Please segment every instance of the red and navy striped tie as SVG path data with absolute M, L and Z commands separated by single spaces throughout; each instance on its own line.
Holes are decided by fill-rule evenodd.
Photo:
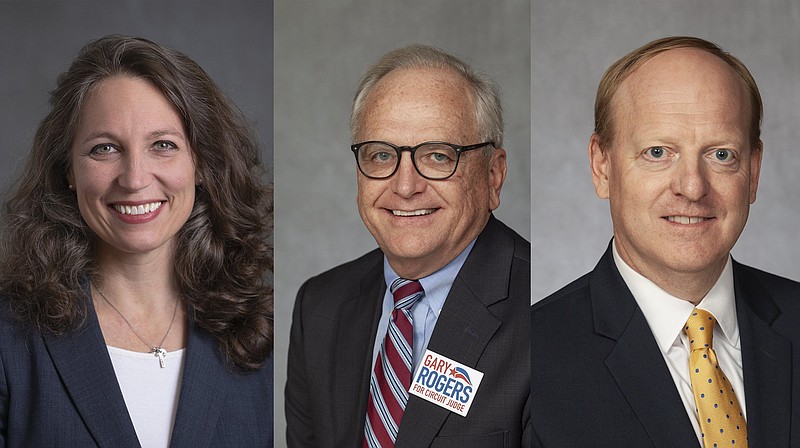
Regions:
M 424 295 L 423 288 L 418 281 L 397 278 L 390 287 L 395 303 L 388 329 L 373 371 L 370 382 L 370 392 L 365 425 L 363 447 L 393 447 L 397 436 L 398 430 L 407 401 L 411 380 L 413 336 L 412 316 L 409 309 Z

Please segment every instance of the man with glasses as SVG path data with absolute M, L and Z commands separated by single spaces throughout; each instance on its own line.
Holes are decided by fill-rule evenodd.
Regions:
M 351 126 L 358 181 L 358 205 L 360 216 L 381 249 L 308 280 L 298 293 L 292 324 L 286 396 L 288 446 L 331 447 L 373 446 L 424 447 L 446 442 L 448 446 L 494 447 L 530 445 L 530 348 L 528 308 L 530 299 L 530 244 L 491 215 L 500 203 L 500 191 L 506 175 L 506 154 L 502 146 L 502 117 L 499 96 L 493 84 L 458 59 L 435 48 L 416 45 L 385 54 L 362 78 L 354 101 Z

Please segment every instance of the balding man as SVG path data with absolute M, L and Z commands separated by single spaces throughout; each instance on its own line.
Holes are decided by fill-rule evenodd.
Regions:
M 758 87 L 746 67 L 737 59 L 706 40 L 688 37 L 670 37 L 651 42 L 623 57 L 608 69 L 598 88 L 595 110 L 595 130 L 588 148 L 596 195 L 609 200 L 614 234 L 607 251 L 593 271 L 532 307 L 532 396 L 534 444 L 546 447 L 691 447 L 754 446 L 785 447 L 800 444 L 800 319 L 800 284 L 739 264 L 729 254 L 745 225 L 750 206 L 756 198 L 762 155 L 760 132 L 762 105 Z
M 288 442 L 290 447 L 391 447 L 464 446 L 477 447 L 530 446 L 530 323 L 528 314 L 530 291 L 530 244 L 491 215 L 498 206 L 506 171 L 506 154 L 502 146 L 502 117 L 498 93 L 491 83 L 457 58 L 429 46 L 413 46 L 389 52 L 366 72 L 355 96 L 351 122 L 358 188 L 357 202 L 360 216 L 380 248 L 307 281 L 298 293 L 292 322 L 286 400 Z

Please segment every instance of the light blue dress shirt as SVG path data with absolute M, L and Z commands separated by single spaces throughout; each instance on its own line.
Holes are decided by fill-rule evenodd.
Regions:
M 423 278 L 418 279 L 426 294 L 415 303 L 411 310 L 413 322 L 413 373 L 416 369 L 425 351 L 447 296 L 457 275 L 474 245 L 474 239 L 463 252 L 443 268 Z M 393 297 L 389 288 L 392 282 L 399 277 L 393 270 L 384 255 L 384 276 L 387 287 L 383 298 L 382 313 L 377 330 L 373 348 L 372 371 L 379 352 L 387 331 L 394 305 Z

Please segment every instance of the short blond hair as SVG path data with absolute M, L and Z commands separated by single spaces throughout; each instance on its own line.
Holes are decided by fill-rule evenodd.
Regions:
M 751 147 L 757 147 L 760 138 L 763 109 L 762 99 L 756 83 L 746 66 L 738 59 L 722 49 L 718 45 L 700 38 L 684 36 L 673 36 L 655 40 L 640 47 L 627 54 L 609 67 L 603 76 L 598 87 L 594 109 L 595 125 L 594 131 L 599 137 L 601 150 L 605 151 L 612 143 L 614 134 L 613 121 L 612 101 L 622 82 L 640 66 L 658 54 L 669 50 L 681 48 L 696 48 L 707 52 L 721 59 L 731 67 L 741 80 L 749 96 L 751 110 L 750 139 Z

